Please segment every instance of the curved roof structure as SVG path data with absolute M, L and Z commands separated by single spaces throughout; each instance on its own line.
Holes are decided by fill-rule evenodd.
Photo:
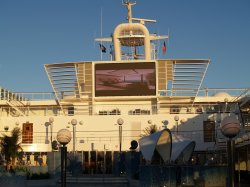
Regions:
M 164 130 L 154 133 L 148 136 L 142 137 L 139 141 L 140 149 L 144 158 L 148 161 L 151 161 L 155 150 L 156 150 L 164 161 L 165 162 L 169 160 L 170 160 L 171 155 L 172 143 L 172 138 L 170 130 L 166 129 L 165 128 Z
M 184 138 L 178 135 L 173 134 L 172 137 L 172 148 L 171 161 L 179 163 L 182 162 L 187 162 L 191 157 L 193 150 L 194 152 L 195 145 L 195 141 L 194 141 L 187 139 Z
M 153 157 L 154 153 L 155 149 L 156 150 L 164 161 L 165 162 L 170 161 L 180 163 L 184 163 L 188 161 L 190 159 L 195 147 L 195 142 L 193 141 L 174 134 L 172 135 L 169 129 L 164 129 L 164 130 L 154 133 L 148 136 L 142 137 L 139 141 L 140 149 L 144 158 L 148 161 L 151 161 Z

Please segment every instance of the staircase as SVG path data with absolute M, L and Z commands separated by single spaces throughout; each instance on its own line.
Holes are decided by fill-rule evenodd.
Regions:
M 128 186 L 129 184 L 129 182 L 126 176 L 122 176 L 106 175 L 85 175 L 73 176 L 69 173 L 67 173 L 66 183 L 69 184 L 83 184 L 84 186 L 88 185 L 86 186 Z M 61 183 L 61 179 L 60 180 L 59 178 L 58 183 Z
M 25 105 L 20 101 L 12 100 L 10 101 L 6 101 L 6 105 L 7 104 L 13 108 L 20 116 L 24 116 L 26 115 L 25 112 Z

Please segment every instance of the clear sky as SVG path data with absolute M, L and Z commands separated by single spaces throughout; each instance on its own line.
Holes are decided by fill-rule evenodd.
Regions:
M 94 43 L 94 38 L 101 36 L 101 11 L 102 13 L 102 37 L 109 37 L 116 25 L 122 22 L 126 22 L 126 17 L 127 11 L 121 4 L 122 0 L 0 0 L 0 86 L 15 91 L 52 91 L 50 84 L 44 69 L 44 64 L 79 61 L 100 60 L 100 53 L 98 43 Z M 151 23 L 147 24 L 151 33 L 157 33 L 161 35 L 166 35 L 169 30 L 170 35 L 170 39 L 167 45 L 167 53 L 159 58 L 209 58 L 212 62 L 210 65 L 202 87 L 215 88 L 235 88 L 250 87 L 250 0 L 136 0 L 136 4 L 133 8 L 133 17 L 152 19 L 156 19 L 158 23 Z

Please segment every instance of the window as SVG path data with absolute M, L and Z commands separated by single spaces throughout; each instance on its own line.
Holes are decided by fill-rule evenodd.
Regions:
M 215 140 L 215 122 L 213 121 L 205 121 L 203 122 L 204 138 L 204 142 L 214 142 Z

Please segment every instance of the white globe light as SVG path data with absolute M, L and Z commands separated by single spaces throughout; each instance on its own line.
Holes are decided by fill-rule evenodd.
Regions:
M 71 140 L 72 136 L 71 137 L 71 132 L 67 129 L 62 129 L 58 131 L 57 136 L 57 140 L 60 144 L 64 145 L 68 144 Z
M 177 116 L 174 116 L 174 120 L 177 121 L 179 120 L 179 116 L 175 115 Z
M 77 125 L 77 120 L 76 119 L 72 119 L 71 122 L 71 123 L 73 126 Z
M 81 121 L 79 123 L 80 125 L 84 125 L 82 124 L 85 122 Z
M 54 122 L 54 118 L 52 117 L 49 118 L 49 123 L 53 123 Z
M 118 126 L 119 125 L 122 125 L 124 122 L 125 121 L 121 118 L 120 117 L 117 121 Z
M 239 132 L 240 130 L 240 124 L 239 120 L 234 117 L 228 116 L 224 118 L 221 123 L 221 131 L 224 136 L 231 138 L 235 137 Z

